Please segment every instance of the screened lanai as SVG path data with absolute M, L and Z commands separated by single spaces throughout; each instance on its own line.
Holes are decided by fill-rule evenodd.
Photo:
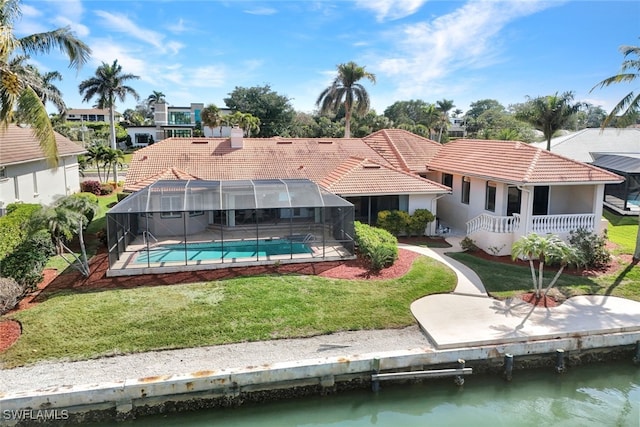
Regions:
M 632 214 L 637 215 L 640 211 L 640 153 L 592 153 L 594 160 L 592 164 L 615 173 L 624 177 L 626 179 L 620 184 L 606 184 L 604 199 L 605 205 L 614 210 L 620 214 Z
M 312 181 L 304 179 L 276 180 L 233 180 L 229 181 L 179 180 L 162 180 L 126 197 L 107 213 L 107 240 L 109 255 L 109 275 L 114 276 L 196 270 L 245 265 L 318 261 L 354 258 L 353 228 L 354 214 L 353 205 L 340 197 L 324 190 Z

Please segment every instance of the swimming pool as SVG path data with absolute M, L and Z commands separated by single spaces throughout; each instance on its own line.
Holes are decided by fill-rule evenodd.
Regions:
M 223 258 L 227 260 L 245 258 L 263 258 L 268 256 L 296 254 L 309 254 L 313 251 L 307 244 L 283 239 L 275 239 L 271 240 L 253 240 L 197 243 L 177 244 L 165 244 L 154 247 L 148 251 L 140 251 L 134 262 L 139 264 L 171 262 L 196 261 L 219 260 Z

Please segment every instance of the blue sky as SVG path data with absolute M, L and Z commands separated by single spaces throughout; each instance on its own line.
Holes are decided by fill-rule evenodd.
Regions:
M 77 35 L 93 49 L 92 58 L 79 72 L 67 68 L 68 62 L 57 52 L 31 60 L 43 71 L 60 70 L 65 80 L 57 83 L 69 108 L 90 108 L 93 103 L 83 103 L 77 85 L 92 75 L 99 64 L 117 59 L 125 71 L 141 77 L 130 83 L 144 99 L 154 90 L 163 92 L 171 105 L 184 106 L 196 101 L 224 107 L 224 99 L 235 88 L 268 85 L 279 94 L 287 96 L 297 111 L 313 112 L 318 94 L 332 81 L 337 64 L 354 61 L 376 75 L 377 83 L 363 82 L 370 94 L 372 107 L 380 114 L 395 101 L 418 99 L 433 103 L 444 98 L 453 100 L 457 108 L 466 111 L 470 103 L 482 99 L 496 99 L 505 106 L 537 96 L 573 90 L 577 100 L 599 105 L 608 110 L 630 90 L 640 90 L 638 82 L 588 92 L 599 81 L 618 72 L 623 59 L 619 46 L 640 44 L 640 1 L 477 1 L 371 0 L 311 1 L 301 0 L 257 1 L 229 0 L 225 1 L 151 0 L 142 1 L 22 0 L 23 17 L 14 30 L 19 36 L 70 25 Z M 135 107 L 136 101 L 131 97 L 116 106 L 119 111 Z

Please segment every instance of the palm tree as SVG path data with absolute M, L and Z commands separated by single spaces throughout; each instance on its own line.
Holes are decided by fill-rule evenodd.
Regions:
M 154 90 L 147 98 L 147 104 L 149 108 L 153 109 L 156 103 L 162 103 L 166 102 L 165 95 L 163 92 Z
M 605 79 L 592 88 L 590 92 L 598 87 L 602 88 L 614 84 L 626 82 L 630 83 L 636 80 L 640 80 L 640 46 L 621 46 L 620 50 L 625 59 L 622 64 L 620 73 Z M 606 127 L 613 119 L 617 117 L 626 121 L 636 121 L 640 112 L 640 93 L 636 94 L 631 91 L 620 100 L 602 123 L 602 128 Z M 627 58 L 635 55 L 635 59 Z
M 139 76 L 122 73 L 122 66 L 118 64 L 117 60 L 114 60 L 113 64 L 102 63 L 97 69 L 94 77 L 81 82 L 79 86 L 80 95 L 84 95 L 83 102 L 89 102 L 93 97 L 98 97 L 97 108 L 109 108 L 110 124 L 110 135 L 111 149 L 117 150 L 114 114 L 116 97 L 121 101 L 125 100 L 127 94 L 132 95 L 137 101 L 140 97 L 134 89 L 124 83 L 130 80 L 138 80 Z M 118 181 L 117 161 L 113 165 L 114 181 Z
M 218 107 L 213 104 L 208 104 L 201 112 L 201 119 L 203 125 L 211 128 L 212 136 L 213 134 L 213 128 L 220 125 L 221 121 L 220 111 Z
M 440 113 L 439 124 L 439 129 L 438 142 L 442 142 L 442 134 L 444 129 L 448 129 L 449 123 L 449 111 L 455 107 L 453 100 L 444 99 L 440 101 L 436 101 L 436 110 Z
M 52 81 L 62 81 L 62 75 L 57 71 L 52 71 L 42 74 L 34 67 L 29 65 L 28 67 L 33 68 L 33 72 L 41 81 L 41 86 L 33 88 L 36 93 L 44 105 L 48 102 L 53 103 L 58 110 L 60 115 L 64 115 L 66 112 L 66 106 L 62 97 L 62 94 Z
M 538 130 L 542 131 L 547 142 L 546 150 L 551 151 L 551 139 L 554 134 L 563 127 L 574 114 L 578 112 L 583 105 L 582 103 L 570 104 L 573 100 L 574 96 L 573 92 L 565 92 L 561 95 L 555 94 L 532 99 L 527 97 L 528 101 L 520 107 L 516 114 L 516 118 L 530 124 Z
M 349 138 L 351 134 L 350 129 L 350 125 L 352 113 L 359 115 L 366 113 L 370 106 L 370 101 L 368 92 L 358 81 L 364 78 L 369 80 L 375 84 L 376 80 L 375 75 L 366 71 L 364 67 L 358 65 L 352 61 L 345 64 L 338 65 L 338 74 L 331 85 L 322 91 L 315 104 L 320 107 L 320 112 L 324 114 L 330 111 L 337 113 L 342 105 L 344 106 L 345 114 L 345 130 L 344 137 Z
M 29 55 L 46 54 L 55 49 L 59 49 L 69 58 L 69 67 L 78 69 L 87 62 L 91 52 L 90 48 L 76 37 L 72 32 L 70 27 L 66 27 L 47 32 L 32 34 L 18 39 L 13 32 L 14 23 L 20 19 L 21 15 L 19 0 L 0 0 L 0 132 L 6 131 L 8 125 L 12 120 L 16 106 L 21 115 L 21 119 L 32 126 L 41 148 L 51 166 L 58 167 L 58 153 L 53 128 L 47 114 L 46 108 L 36 91 L 42 85 L 42 80 L 35 77 L 24 64 Z
M 578 254 L 576 250 L 554 235 L 541 236 L 531 232 L 529 235 L 522 237 L 513 243 L 511 253 L 512 259 L 523 258 L 529 262 L 535 292 L 538 299 L 542 296 L 544 263 L 556 262 L 560 264 L 560 268 L 546 289 L 544 293 L 545 296 L 555 284 L 566 266 L 570 264 L 577 264 L 580 262 Z M 537 275 L 533 262 L 538 260 L 538 272 Z

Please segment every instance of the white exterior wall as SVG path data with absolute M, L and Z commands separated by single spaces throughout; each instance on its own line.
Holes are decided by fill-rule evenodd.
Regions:
M 554 186 L 550 187 L 549 215 L 564 214 L 572 214 L 589 213 L 594 212 L 594 202 L 595 190 L 593 185 L 572 185 L 570 186 Z M 595 199 L 599 201 L 599 205 L 602 205 L 603 198 Z
M 150 135 L 154 138 L 154 142 L 157 142 L 156 137 L 156 126 L 150 126 L 148 127 L 132 127 L 126 128 L 127 133 L 130 137 L 134 147 L 141 147 L 148 146 L 145 144 L 136 144 L 136 135 L 142 134 L 146 134 Z
M 80 182 L 78 162 L 76 156 L 61 158 L 58 168 L 49 168 L 45 160 L 6 166 L 5 173 L 6 178 L 0 179 L 0 209 L 5 209 L 8 204 L 16 202 L 37 203 L 44 205 L 49 205 L 61 197 L 75 193 L 80 191 Z

